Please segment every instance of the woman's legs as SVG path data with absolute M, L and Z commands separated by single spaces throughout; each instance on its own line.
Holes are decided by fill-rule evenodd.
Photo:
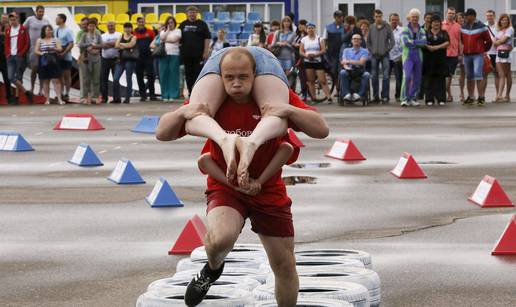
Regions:
M 167 100 L 171 97 L 169 97 L 168 85 L 169 87 L 168 78 L 169 73 L 168 66 L 168 59 L 169 55 L 162 57 L 159 60 L 159 80 L 161 91 L 161 97 L 163 100 Z
M 460 74 L 459 79 L 460 97 L 460 101 L 463 102 L 464 100 L 464 94 L 465 80 L 465 76 L 464 65 L 460 65 Z
M 46 99 L 45 105 L 46 104 L 50 104 L 49 97 L 49 84 L 50 80 L 46 79 L 42 80 L 41 81 L 43 89 L 43 93 Z
M 315 88 L 315 70 L 313 69 L 305 69 L 306 76 L 306 80 L 308 88 L 309 95 L 311 96 L 312 100 L 314 100 L 316 99 Z
M 171 99 L 176 99 L 180 96 L 179 87 L 180 82 L 179 78 L 180 72 L 179 73 L 180 67 L 180 63 L 179 56 L 177 55 L 172 55 L 170 59 L 170 72 L 169 93 Z
M 53 83 L 57 98 L 58 98 L 58 102 L 59 104 L 63 104 L 62 97 L 62 89 L 60 79 L 52 79 L 52 83 Z
M 323 91 L 328 99 L 331 99 L 331 96 L 329 88 L 327 84 L 327 80 L 325 71 L 323 70 L 316 70 L 317 78 L 323 90 Z
M 498 74 L 499 78 L 499 81 L 498 86 L 496 89 L 496 100 L 498 100 L 498 101 L 503 99 L 503 95 L 505 86 L 506 80 L 505 72 L 503 67 L 503 63 L 496 63 L 496 70 Z
M 512 80 L 511 63 L 504 63 L 504 70 L 506 78 L 506 94 L 505 96 L 506 102 L 510 102 L 510 94 L 512 87 Z

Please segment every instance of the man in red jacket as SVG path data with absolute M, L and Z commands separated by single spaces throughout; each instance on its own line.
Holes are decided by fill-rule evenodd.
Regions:
M 484 24 L 476 20 L 476 10 L 469 8 L 465 14 L 466 19 L 461 29 L 461 38 L 463 46 L 464 62 L 465 71 L 467 79 L 467 85 L 468 97 L 463 104 L 470 105 L 475 102 L 474 94 L 476 82 L 478 93 L 478 98 L 477 102 L 479 106 L 485 105 L 485 87 L 481 86 L 483 78 L 484 59 L 483 54 L 492 46 L 492 41 L 487 28 Z
M 9 81 L 14 84 L 18 90 L 18 93 L 24 92 L 32 103 L 32 94 L 23 87 L 23 75 L 26 68 L 26 56 L 30 46 L 29 36 L 24 26 L 19 23 L 19 18 L 14 12 L 9 15 L 9 26 L 6 31 L 5 46 L 5 55 L 7 60 Z

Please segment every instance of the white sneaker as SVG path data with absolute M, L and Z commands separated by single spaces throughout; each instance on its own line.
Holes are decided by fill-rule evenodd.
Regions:
M 352 97 L 353 96 L 349 93 L 346 95 L 345 95 L 343 99 L 347 101 L 351 101 Z
M 445 106 L 447 104 L 444 102 L 439 102 L 440 107 L 441 106 Z
M 407 101 L 401 101 L 400 106 L 403 107 L 407 107 L 408 105 Z
M 410 101 L 409 104 L 410 106 L 414 106 L 415 107 L 420 106 L 420 103 L 414 100 Z
M 427 102 L 427 104 L 426 102 L 427 106 L 432 106 L 433 104 L 433 102 Z
M 361 96 L 359 94 L 355 93 L 352 95 L 352 97 L 353 101 L 357 101 L 361 99 Z

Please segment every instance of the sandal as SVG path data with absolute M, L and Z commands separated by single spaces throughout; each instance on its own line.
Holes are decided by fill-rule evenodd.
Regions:
M 452 97 L 451 95 L 447 97 L 446 102 L 450 102 L 449 103 L 453 102 L 453 95 Z
M 511 97 L 507 96 L 505 98 L 504 97 L 502 102 L 509 103 L 510 102 L 510 98 Z

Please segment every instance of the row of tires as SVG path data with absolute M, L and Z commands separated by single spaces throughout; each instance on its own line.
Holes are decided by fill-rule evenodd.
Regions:
M 296 266 L 299 277 L 299 282 L 298 306 L 319 306 L 323 307 L 340 306 L 353 306 L 358 307 L 379 306 L 381 301 L 380 279 L 377 273 L 372 270 L 371 256 L 363 251 L 336 249 L 296 250 Z M 219 279 L 213 284 L 204 300 L 199 306 L 276 306 L 274 291 L 274 276 L 269 265 L 265 251 L 261 245 L 253 244 L 237 244 L 227 257 L 224 271 Z M 179 261 L 174 276 L 152 282 L 148 287 L 147 291 L 138 298 L 137 307 L 184 306 L 184 295 L 186 287 L 191 280 L 202 268 L 207 262 L 206 252 L 203 246 L 193 251 L 190 258 L 186 258 Z

